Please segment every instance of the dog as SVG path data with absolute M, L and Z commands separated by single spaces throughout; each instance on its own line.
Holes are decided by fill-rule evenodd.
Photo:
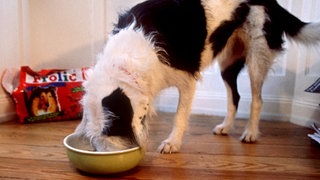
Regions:
M 228 109 L 224 121 L 213 129 L 214 134 L 228 134 L 233 125 L 240 97 L 237 88 L 236 78 L 243 67 L 247 66 L 251 84 L 252 98 L 250 117 L 247 125 L 241 137 L 242 142 L 251 143 L 257 141 L 259 133 L 259 122 L 262 105 L 261 91 L 263 83 L 276 55 L 283 51 L 283 35 L 293 40 L 308 46 L 320 43 L 320 23 L 309 23 L 303 22 L 283 8 L 274 0 L 148 0 L 137 5 L 120 15 L 101 54 L 97 55 L 97 62 L 88 75 L 88 79 L 83 84 L 85 91 L 82 101 L 83 109 L 83 119 L 74 132 L 90 139 L 93 147 L 98 151 L 110 151 L 126 149 L 132 147 L 139 146 L 145 149 L 148 141 L 148 122 L 154 112 L 152 104 L 157 94 L 162 90 L 168 87 L 177 87 L 179 94 L 179 101 L 171 133 L 161 144 L 157 150 L 161 153 L 174 153 L 179 151 L 182 143 L 182 139 L 187 125 L 197 81 L 201 78 L 200 72 L 207 68 L 214 60 L 218 62 L 227 91 Z

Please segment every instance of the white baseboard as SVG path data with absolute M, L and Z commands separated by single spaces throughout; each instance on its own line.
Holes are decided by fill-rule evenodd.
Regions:
M 320 122 L 320 107 L 313 104 L 302 102 L 297 101 L 293 101 L 291 98 L 283 97 L 282 98 L 269 96 L 263 96 L 263 109 L 261 113 L 261 119 L 265 120 L 284 121 L 292 122 L 292 123 L 303 126 L 310 127 L 311 122 L 318 121 Z M 227 103 L 226 96 L 222 94 L 211 94 L 197 93 L 194 100 L 192 109 L 192 113 L 197 114 L 202 114 L 218 116 L 225 117 L 227 108 Z M 156 104 L 156 108 L 161 111 L 168 112 L 175 112 L 176 110 L 178 99 L 177 93 L 170 91 L 163 94 L 157 99 Z M 241 118 L 248 119 L 250 116 L 250 109 L 251 99 L 248 95 L 240 98 L 240 100 L 237 118 Z
M 291 122 L 302 126 L 310 127 L 313 122 L 319 122 L 320 124 L 320 107 L 318 104 L 310 103 L 309 103 L 305 101 L 301 101 L 295 100 L 294 102 L 293 100 L 292 111 Z
M 8 121 L 17 120 L 18 118 L 16 113 L 15 112 L 11 112 L 9 113 L 1 114 L 0 117 L 0 123 L 7 122 Z
M 14 105 L 12 101 L 9 96 L 4 95 L 0 97 L 0 108 L 1 106 L 0 113 L 0 123 L 12 120 L 17 120 L 17 116 L 15 110 Z
M 320 107 L 316 104 L 314 104 L 302 101 L 292 100 L 288 98 L 277 98 L 269 96 L 262 97 L 264 102 L 263 106 L 263 110 L 261 114 L 261 119 L 280 121 L 289 121 L 295 124 L 303 126 L 310 127 L 310 124 L 315 121 L 320 122 Z M 202 114 L 218 116 L 224 117 L 226 114 L 227 105 L 226 98 L 225 94 L 211 94 L 197 93 L 194 100 L 192 110 L 192 114 Z M 176 112 L 176 109 L 178 101 L 178 97 L 176 91 L 170 91 L 160 96 L 156 101 L 156 106 L 157 110 L 167 112 Z M 17 119 L 17 117 L 13 103 L 9 96 L 2 96 L 0 99 L 0 107 L 2 107 L 0 110 L 0 123 L 3 122 Z M 250 114 L 250 110 L 251 98 L 247 96 L 241 98 L 237 115 L 237 118 L 241 118 L 245 119 L 249 118 Z

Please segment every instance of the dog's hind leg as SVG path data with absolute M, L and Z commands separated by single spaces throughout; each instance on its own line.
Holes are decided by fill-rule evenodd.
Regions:
M 238 60 L 234 61 L 234 64 L 230 65 L 230 66 L 223 70 L 222 69 L 221 75 L 224 81 L 227 91 L 227 102 L 228 106 L 227 110 L 227 114 L 223 122 L 215 127 L 213 131 L 214 134 L 220 135 L 220 134 L 224 135 L 228 134 L 229 130 L 233 127 L 233 124 L 236 114 L 240 97 L 237 86 L 237 79 L 238 75 L 243 67 L 245 62 L 245 58 L 239 58 Z
M 237 77 L 241 70 L 244 66 L 246 59 L 245 60 L 246 54 L 246 45 L 244 44 L 245 40 L 244 41 L 245 35 L 241 32 L 235 32 L 228 42 L 225 49 L 221 54 L 218 59 L 219 64 L 221 71 L 221 75 L 227 90 L 227 114 L 223 122 L 215 127 L 212 132 L 219 135 L 221 134 L 225 135 L 229 133 L 229 131 L 233 126 L 234 121 L 236 114 L 240 97 L 237 86 Z
M 179 101 L 176 115 L 175 116 L 173 124 L 173 128 L 168 138 L 162 142 L 162 144 L 158 147 L 158 151 L 161 153 L 175 153 L 179 151 L 182 143 L 182 138 L 188 124 L 188 121 L 192 105 L 193 98 L 196 86 L 196 79 L 192 78 L 188 79 L 190 80 L 187 82 L 185 82 L 179 85 L 178 84 L 179 96 Z
M 251 143 L 256 141 L 258 137 L 259 133 L 259 125 L 260 115 L 262 108 L 262 103 L 263 103 L 261 94 L 262 90 L 263 83 L 266 77 L 275 57 L 275 51 L 268 48 L 267 44 L 263 41 L 256 40 L 252 45 L 247 58 L 247 63 L 248 71 L 250 79 L 251 89 L 252 100 L 251 105 L 250 118 L 244 131 L 241 137 L 242 142 Z

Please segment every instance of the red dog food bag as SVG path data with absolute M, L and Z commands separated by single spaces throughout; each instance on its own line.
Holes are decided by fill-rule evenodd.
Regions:
M 56 121 L 63 120 L 80 119 L 82 116 L 82 109 L 80 101 L 84 93 L 82 85 L 83 82 L 86 78 L 86 72 L 89 68 L 73 69 L 45 69 L 38 72 L 33 71 L 27 66 L 22 66 L 18 72 L 14 73 L 14 71 L 7 70 L 4 74 L 2 81 L 3 86 L 11 95 L 15 103 L 16 111 L 21 123 L 29 123 L 45 121 Z

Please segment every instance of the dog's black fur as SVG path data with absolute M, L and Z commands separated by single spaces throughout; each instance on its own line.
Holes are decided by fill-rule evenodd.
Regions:
M 234 31 L 236 29 L 240 27 L 245 22 L 247 17 L 250 10 L 250 8 L 248 3 L 243 3 L 239 5 L 239 6 L 234 12 L 232 16 L 231 20 L 225 21 L 211 34 L 210 38 L 210 42 L 213 44 L 212 47 L 214 53 L 214 57 L 216 57 L 224 48 L 225 47 L 228 40 Z
M 113 120 L 106 122 L 108 123 L 105 127 L 102 133 L 108 136 L 122 136 L 128 138 L 133 141 L 134 141 L 134 136 L 131 125 L 133 116 L 133 111 L 132 106 L 130 100 L 125 94 L 121 88 L 117 88 L 119 89 L 114 90 L 110 95 L 105 97 L 101 102 L 106 116 L 110 116 L 108 112 L 113 112 L 113 117 L 108 117 L 109 119 L 113 119 Z
M 249 0 L 250 5 L 259 5 L 264 6 L 265 10 L 268 14 L 270 18 L 266 21 L 264 26 L 265 36 L 269 46 L 270 47 L 268 48 L 281 50 L 284 41 L 283 38 L 284 33 L 286 33 L 291 36 L 295 36 L 300 32 L 301 28 L 307 24 L 307 23 L 303 22 L 296 17 L 289 13 L 283 8 L 278 4 L 276 0 Z
M 139 4 L 120 16 L 113 32 L 115 35 L 121 29 L 125 28 L 135 22 L 136 22 L 136 28 L 142 28 L 146 35 L 146 36 L 153 35 L 154 37 L 155 45 L 165 50 L 166 53 L 159 54 L 159 58 L 161 61 L 165 57 L 164 63 L 168 64 L 174 68 L 186 71 L 192 74 L 192 75 L 199 71 L 200 63 L 200 55 L 203 50 L 205 40 L 207 35 L 206 24 L 206 19 L 203 6 L 201 4 L 201 0 L 150 0 Z

